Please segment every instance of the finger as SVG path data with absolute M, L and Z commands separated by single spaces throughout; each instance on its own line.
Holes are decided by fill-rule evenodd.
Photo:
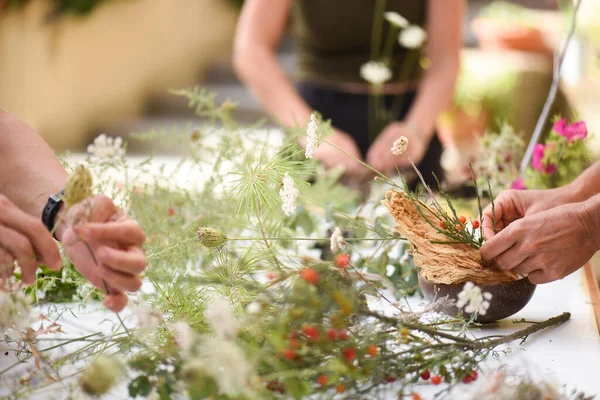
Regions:
M 96 195 L 72 207 L 70 211 L 70 218 L 76 220 L 83 220 L 91 222 L 107 222 L 111 217 L 111 216 L 117 212 L 117 208 L 111 199 L 104 195 Z
M 528 274 L 528 278 L 531 283 L 536 284 L 541 284 L 548 283 L 554 281 L 558 279 L 556 276 L 554 276 L 546 271 L 544 270 L 538 269 Z
M 514 272 L 522 276 L 530 276 L 528 275 L 539 268 L 536 264 L 532 259 L 529 258 L 525 260 L 520 264 L 513 269 L 513 273 Z
M 14 231 L 16 231 L 25 236 L 29 244 L 34 248 L 35 254 L 39 255 L 40 260 L 49 268 L 53 270 L 59 270 L 62 266 L 62 260 L 56 243 L 46 228 L 40 220 L 24 212 L 2 198 L 0 201 L 0 223 Z
M 116 242 L 123 245 L 122 247 L 131 246 L 141 246 L 145 240 L 145 234 L 140 225 L 129 219 L 119 222 L 95 223 L 90 223 L 78 226 L 76 229 L 78 234 L 85 240 L 97 242 Z
M 485 262 L 490 262 L 508 250 L 516 244 L 519 238 L 512 233 L 515 231 L 510 224 L 509 226 L 484 243 L 480 250 L 482 258 Z
M 39 263 L 35 253 L 28 239 L 20 233 L 4 226 L 0 226 L 0 238 L 2 238 L 2 245 L 4 249 L 10 253 L 13 258 L 17 260 L 22 272 L 22 280 L 24 284 L 29 285 L 33 284 L 35 281 L 35 276 Z
M 139 290 L 142 284 L 141 280 L 138 276 L 122 273 L 104 265 L 100 265 L 99 268 L 100 275 L 105 281 L 109 286 L 119 290 L 125 291 L 132 292 Z
M 8 279 L 13 276 L 14 272 L 14 257 L 7 251 L 0 247 L 0 279 Z
M 146 259 L 141 249 L 137 247 L 131 247 L 127 250 L 120 250 L 106 246 L 102 246 L 96 251 L 96 256 L 99 263 L 109 267 L 114 270 L 117 271 L 132 275 L 137 275 L 143 272 L 146 266 Z
M 505 270 L 511 270 L 519 265 L 528 258 L 528 255 L 523 252 L 521 247 L 519 243 L 515 243 L 511 248 L 502 253 L 494 259 L 494 264 L 498 269 Z
M 107 295 L 104 301 L 104 305 L 110 310 L 114 312 L 119 312 L 123 310 L 126 305 L 128 301 L 128 296 L 123 292 L 115 289 L 111 290 L 109 295 Z

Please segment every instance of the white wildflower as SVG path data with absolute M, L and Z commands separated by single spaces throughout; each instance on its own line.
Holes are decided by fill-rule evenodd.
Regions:
M 308 159 L 312 159 L 314 150 L 318 149 L 319 143 L 319 126 L 317 118 L 315 113 L 312 113 L 306 130 L 308 136 L 306 145 L 305 156 Z
M 455 306 L 460 309 L 464 308 L 464 311 L 468 314 L 476 313 L 479 315 L 485 315 L 490 305 L 490 302 L 492 298 L 492 294 L 488 292 L 482 292 L 481 288 L 475 285 L 471 282 L 466 282 L 462 290 L 458 295 L 458 300 Z
M 384 18 L 393 25 L 397 27 L 398 28 L 405 28 L 409 26 L 409 21 L 398 13 L 393 11 L 389 11 L 384 13 Z
M 386 277 L 391 277 L 396 271 L 396 267 L 393 265 L 387 265 L 386 268 Z
M 395 141 L 394 140 L 391 150 L 393 154 L 398 156 L 404 154 L 407 150 L 409 142 L 407 137 L 402 136 Z
M 143 331 L 147 332 L 151 332 L 155 330 L 160 325 L 163 320 L 163 316 L 161 312 L 145 304 L 133 306 L 133 311 L 138 321 L 138 325 Z
M 125 150 L 123 147 L 123 140 L 119 137 L 115 138 L 109 137 L 104 134 L 100 134 L 94 141 L 94 142 L 87 147 L 87 151 L 90 156 L 94 157 L 100 161 L 112 162 L 121 160 L 125 155 Z
M 262 305 L 259 302 L 255 301 L 250 303 L 249 303 L 246 308 L 247 312 L 252 315 L 256 315 L 260 313 L 262 309 Z
M 415 25 L 410 25 L 399 34 L 399 43 L 404 47 L 410 49 L 416 49 L 422 47 L 427 37 L 427 33 L 420 27 Z
M 214 302 L 209 304 L 206 309 L 204 315 L 206 320 L 211 326 L 218 337 L 226 339 L 232 339 L 237 336 L 239 326 L 234 316 L 229 302 L 223 299 L 219 299 Z
M 31 298 L 20 291 L 12 293 L 0 291 L 0 334 L 5 334 L 13 340 L 21 340 L 23 335 L 22 332 L 28 329 L 35 319 L 31 312 L 30 305 Z
M 360 73 L 361 77 L 365 80 L 374 85 L 380 85 L 392 78 L 392 71 L 383 62 L 373 61 L 369 61 L 361 66 Z
M 336 227 L 330 238 L 330 249 L 334 252 L 340 250 L 344 247 L 346 243 L 343 236 L 341 229 L 338 227 Z
M 299 192 L 292 177 L 286 172 L 283 179 L 283 185 L 279 192 L 282 202 L 282 209 L 286 216 L 292 216 L 296 211 L 296 200 Z
M 194 341 L 194 333 L 191 327 L 186 323 L 182 321 L 178 321 L 170 324 L 168 326 L 169 331 L 173 334 L 176 344 L 179 348 L 182 354 L 187 355 L 191 349 L 193 345 Z
M 238 395 L 242 393 L 247 389 L 251 368 L 242 349 L 236 343 L 220 338 L 213 337 L 206 340 L 200 348 L 200 360 L 207 366 L 206 370 L 216 381 L 220 389 L 226 394 L 232 396 Z

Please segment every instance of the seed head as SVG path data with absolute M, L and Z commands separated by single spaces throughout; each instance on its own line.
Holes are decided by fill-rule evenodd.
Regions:
M 80 165 L 73 170 L 68 179 L 65 190 L 64 202 L 68 208 L 76 204 L 93 195 L 92 189 L 93 179 L 89 170 L 82 165 Z
M 208 248 L 214 248 L 219 247 L 226 243 L 228 239 L 226 235 L 220 231 L 213 228 L 207 227 L 200 227 L 197 231 L 198 239 L 202 245 Z

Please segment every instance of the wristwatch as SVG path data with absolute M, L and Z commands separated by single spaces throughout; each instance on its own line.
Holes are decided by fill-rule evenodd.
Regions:
M 55 219 L 61 207 L 65 193 L 65 191 L 63 190 L 57 194 L 52 194 L 49 198 L 43 210 L 42 217 L 42 221 L 49 231 L 53 233 L 54 238 L 58 241 L 55 230 Z

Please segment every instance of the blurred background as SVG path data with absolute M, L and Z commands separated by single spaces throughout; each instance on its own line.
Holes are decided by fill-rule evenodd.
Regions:
M 57 150 L 81 151 L 101 132 L 114 136 L 122 136 L 160 126 L 184 124 L 194 117 L 182 99 L 169 95 L 167 89 L 199 85 L 218 92 L 220 97 L 240 103 L 236 113 L 240 121 L 254 121 L 264 116 L 260 106 L 236 78 L 231 66 L 232 43 L 241 0 L 0 0 L 0 105 L 28 122 Z M 486 0 L 470 0 L 468 15 L 464 22 L 464 48 L 462 56 L 462 69 L 453 106 L 439 121 L 440 136 L 447 149 L 443 165 L 450 168 L 473 151 L 473 136 L 506 121 L 527 136 L 532 131 L 547 94 L 551 79 L 552 54 L 566 34 L 570 15 L 561 10 L 558 0 L 522 0 L 505 3 Z M 600 131 L 600 2 L 596 0 L 583 0 L 578 30 L 566 60 L 561 88 L 555 109 L 569 116 L 574 111 L 588 123 L 590 131 Z M 280 45 L 279 58 L 291 76 L 295 73 L 294 41 L 289 35 Z M 599 141 L 592 141 L 596 156 L 600 155 Z

